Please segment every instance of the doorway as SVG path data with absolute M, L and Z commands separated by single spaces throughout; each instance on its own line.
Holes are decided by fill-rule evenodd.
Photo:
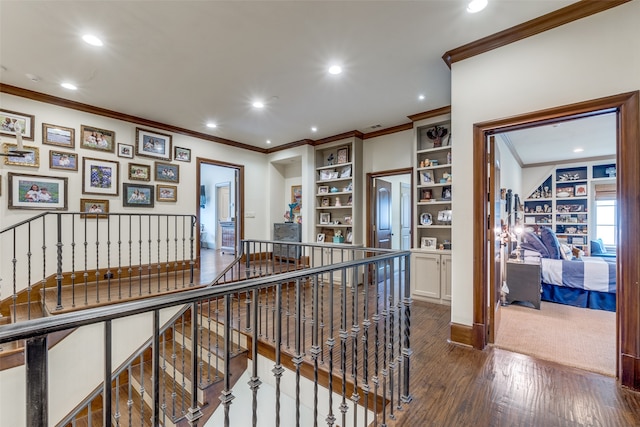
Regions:
M 616 163 L 618 170 L 617 180 L 619 239 L 617 267 L 616 354 L 616 376 L 623 385 L 636 389 L 640 388 L 640 320 L 637 316 L 640 290 L 637 284 L 640 279 L 637 254 L 640 250 L 640 215 L 637 209 L 637 196 L 640 190 L 640 178 L 637 167 L 640 158 L 639 129 L 639 91 L 531 113 L 519 116 L 474 125 L 474 236 L 474 284 L 474 304 L 472 340 L 473 346 L 480 349 L 485 347 L 494 325 L 491 321 L 490 314 L 495 308 L 495 288 L 488 283 L 489 269 L 493 268 L 489 260 L 488 248 L 495 237 L 493 232 L 486 227 L 488 220 L 487 200 L 489 195 L 486 183 L 490 174 L 488 154 L 485 145 L 488 136 L 509 129 L 515 129 L 562 120 L 599 114 L 604 111 L 612 111 L 617 113 Z
M 367 174 L 367 232 L 366 243 L 367 247 L 385 248 L 397 250 L 407 250 L 411 248 L 412 234 L 412 220 L 413 216 L 411 187 L 413 172 L 413 168 L 405 168 Z

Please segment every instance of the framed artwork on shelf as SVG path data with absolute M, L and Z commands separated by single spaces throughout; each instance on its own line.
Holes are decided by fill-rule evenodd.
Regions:
M 44 123 L 42 125 L 42 144 L 51 145 L 74 149 L 75 147 L 75 129 Z
M 151 175 L 151 168 L 149 165 L 133 163 L 128 163 L 128 178 L 131 180 L 146 181 L 150 181 Z
M 327 197 L 325 197 L 321 199 L 321 207 L 326 207 L 330 206 L 330 199 Z
M 444 186 L 442 190 L 442 199 L 445 200 L 450 200 L 452 196 L 452 193 L 451 186 Z
M 109 211 L 109 200 L 103 199 L 88 199 L 80 198 L 80 211 L 84 213 L 81 214 L 81 218 L 106 218 Z
M 115 131 L 107 130 L 89 126 L 82 125 L 80 134 L 81 136 L 80 147 L 83 148 L 114 153 L 115 149 Z
M 174 185 L 156 184 L 156 197 L 158 202 L 177 202 L 177 191 L 178 187 Z
M 343 167 L 340 172 L 340 178 L 347 178 L 351 177 L 352 169 L 350 165 Z
M 37 168 L 40 166 L 39 157 L 39 148 L 34 146 L 23 146 L 21 151 L 23 151 L 20 156 L 12 156 L 11 152 L 18 150 L 18 145 L 10 143 L 3 143 L 3 153 L 9 155 L 4 157 L 4 165 L 24 166 Z
M 574 188 L 574 193 L 576 197 L 586 197 L 587 195 L 587 184 L 576 184 Z
M 420 215 L 420 224 L 423 225 L 432 225 L 433 221 L 432 215 L 430 213 L 426 212 L 425 212 L 421 214 Z
M 78 157 L 77 153 L 73 152 L 56 151 L 52 150 L 49 153 L 49 165 L 50 169 L 56 169 L 72 171 L 78 171 Z
M 431 201 L 433 196 L 432 189 L 423 189 L 422 188 L 421 193 L 420 201 Z
M 186 148 L 178 147 L 176 146 L 174 150 L 174 158 L 176 161 L 191 162 L 191 150 Z
M 318 194 L 328 194 L 329 192 L 329 187 L 327 186 L 319 186 L 318 189 Z
M 349 243 L 352 243 L 353 239 L 353 234 L 351 230 L 349 230 L 346 235 L 346 237 L 345 241 Z
M 175 183 L 179 183 L 179 165 L 176 165 L 168 163 L 159 162 L 155 162 L 155 180 L 159 181 L 163 181 Z
M 330 224 L 331 219 L 330 218 L 330 213 L 321 213 L 320 216 L 320 224 L 321 224 L 325 225 Z
M 136 155 L 146 157 L 169 161 L 171 160 L 172 137 L 169 135 L 156 132 L 139 128 L 136 128 Z
M 154 186 L 150 185 L 129 183 L 123 183 L 123 206 L 128 207 L 154 207 Z
M 133 146 L 128 144 L 118 143 L 118 151 L 117 153 L 118 157 L 127 158 L 131 159 L 134 157 L 133 150 L 134 152 L 134 148 Z
M 421 240 L 421 249 L 436 249 L 437 247 L 437 240 L 436 238 L 426 237 L 422 237 Z
M 434 181 L 433 172 L 431 171 L 421 171 L 420 174 L 420 183 L 421 185 L 428 184 L 432 184 Z
M 116 196 L 119 195 L 119 162 L 83 157 L 83 163 L 82 190 L 83 194 L 112 195 Z
M 323 233 L 318 233 L 317 236 L 317 240 L 315 240 L 319 243 L 324 243 L 325 241 L 325 234 Z
M 301 209 L 302 203 L 302 186 L 300 185 L 295 185 L 291 187 L 291 203 L 295 203 L 297 204 L 293 210 L 294 213 L 299 213 Z
M 43 176 L 23 174 L 8 172 L 8 209 L 33 209 L 56 210 L 67 210 L 68 186 L 68 178 Z
M 349 161 L 349 146 L 345 146 L 345 147 L 338 148 L 337 153 L 337 159 L 336 163 L 339 164 L 348 163 Z
M 8 110 L 0 109 L 0 134 L 4 135 L 13 136 L 17 136 L 17 129 L 19 129 L 23 139 L 34 141 L 34 130 L 35 116 Z

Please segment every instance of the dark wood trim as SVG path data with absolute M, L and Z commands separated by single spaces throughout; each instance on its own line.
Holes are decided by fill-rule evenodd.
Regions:
M 446 64 L 451 68 L 451 64 L 489 51 L 566 24 L 592 15 L 626 3 L 631 0 L 582 0 L 568 6 L 523 23 L 448 51 L 444 53 L 442 57 Z
M 301 146 L 307 145 L 311 145 L 313 146 L 315 144 L 313 140 L 309 139 L 305 139 L 297 141 L 296 141 L 281 145 L 276 147 L 268 148 L 266 151 L 267 154 L 269 154 L 281 151 L 288 149 L 295 148 Z
M 383 129 L 373 132 L 367 133 L 363 135 L 363 139 L 367 139 L 374 138 L 395 133 L 407 130 L 413 129 L 413 123 L 411 122 Z
M 0 92 L 54 105 L 88 113 L 145 126 L 174 133 L 231 146 L 261 153 L 267 153 L 266 149 L 211 135 L 194 131 L 179 127 L 143 118 L 122 113 L 50 95 L 0 83 Z
M 485 147 L 485 136 L 495 133 L 567 119 L 571 117 L 582 117 L 599 114 L 603 111 L 618 111 L 618 128 L 616 154 L 618 168 L 617 181 L 619 232 L 617 260 L 617 341 L 616 345 L 617 365 L 616 375 L 622 386 L 640 390 L 640 293 L 640 261 L 638 257 L 640 249 L 640 167 L 640 93 L 636 91 L 524 114 L 519 116 L 474 124 L 473 145 L 474 216 L 473 223 L 474 247 L 473 286 L 474 328 L 478 329 L 477 336 L 482 336 L 475 348 L 483 348 L 486 343 L 486 331 L 489 326 L 486 307 L 487 283 L 486 268 L 488 260 L 486 247 L 487 231 L 487 214 L 486 209 L 487 191 L 487 165 Z
M 354 137 L 362 139 L 363 137 L 363 133 L 356 130 L 351 131 L 314 141 L 314 146 L 316 146 L 342 140 L 343 139 Z
M 413 172 L 413 168 L 402 168 L 398 169 L 367 173 L 366 212 L 366 247 L 374 247 L 373 230 L 373 210 L 375 207 L 373 206 L 374 200 L 373 194 L 375 190 L 373 182 L 374 178 L 379 178 L 387 176 L 391 176 L 409 174 L 411 175 L 411 180 L 414 180 Z M 413 231 L 414 205 L 414 193 L 412 190 L 411 216 L 412 220 L 411 228 Z M 412 235 L 411 244 L 413 247 L 413 237 Z
M 435 117 L 442 115 L 451 113 L 451 106 L 445 106 L 437 109 L 427 111 L 420 113 L 414 114 L 407 117 L 413 122 L 422 120 Z
M 460 344 L 468 346 L 475 347 L 474 342 L 474 329 L 470 326 L 452 322 L 449 324 L 450 330 L 450 342 L 457 344 Z

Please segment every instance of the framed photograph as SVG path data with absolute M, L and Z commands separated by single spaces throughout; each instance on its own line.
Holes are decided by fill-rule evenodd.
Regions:
M 81 214 L 81 218 L 106 218 L 109 211 L 109 200 L 97 199 L 88 199 L 80 198 L 80 211 L 85 213 Z
M 574 193 L 575 197 L 586 197 L 587 195 L 587 184 L 576 184 L 574 188 Z
M 344 219 L 344 223 L 348 225 L 351 225 L 352 223 L 352 217 L 350 216 L 345 216 Z
M 178 147 L 176 145 L 174 153 L 174 158 L 176 161 L 191 162 L 191 150 L 186 148 Z
M 135 155 L 169 161 L 171 160 L 172 146 L 172 137 L 169 135 L 156 132 L 139 128 L 136 128 L 136 142 Z
M 434 183 L 433 171 L 421 171 L 420 174 L 420 183 L 421 185 Z
M 339 148 L 337 151 L 337 164 L 349 163 L 349 146 L 344 146 L 346 147 Z
M 321 213 L 320 216 L 320 224 L 330 224 L 331 219 L 330 218 L 330 213 Z
M 346 178 L 351 177 L 352 169 L 351 165 L 350 165 L 342 168 L 340 172 L 340 178 Z
M 451 186 L 444 186 L 442 190 L 442 199 L 445 200 L 450 200 L 452 196 L 452 193 Z
M 423 189 L 422 188 L 421 193 L 420 201 L 431 201 L 433 196 L 432 189 Z
M 353 240 L 353 234 L 351 230 L 349 230 L 346 235 L 346 237 L 345 241 L 349 243 L 351 243 Z
M 35 116 L 8 110 L 0 109 L 0 134 L 11 136 L 16 136 L 17 132 L 17 128 L 21 129 L 22 139 L 34 141 L 34 130 Z
M 151 175 L 151 169 L 150 165 L 139 164 L 135 163 L 128 163 L 128 178 L 131 180 L 150 181 Z
M 78 171 L 78 157 L 77 153 L 73 152 L 68 152 L 51 150 L 49 153 L 49 165 L 50 169 L 56 169 L 72 171 Z
M 134 153 L 134 148 L 133 146 L 128 144 L 118 143 L 118 149 L 117 153 L 118 157 L 127 158 L 132 159 L 134 156 L 133 151 Z
M 82 190 L 83 194 L 115 195 L 119 195 L 119 162 L 83 157 L 83 177 Z
M 68 178 L 40 176 L 8 172 L 8 188 L 9 192 L 8 203 L 8 209 L 33 209 L 56 210 L 67 210 Z
M 82 125 L 81 128 L 81 138 L 80 147 L 83 148 L 114 153 L 115 149 L 115 132 L 108 130 Z
M 329 192 L 329 187 L 327 186 L 319 186 L 318 189 L 318 194 L 328 194 Z
M 422 237 L 421 240 L 421 249 L 428 249 L 433 250 L 437 249 L 437 240 L 436 238 L 426 237 Z
M 317 236 L 317 240 L 315 240 L 319 243 L 324 243 L 325 241 L 325 234 L 323 233 L 318 233 Z
M 39 148 L 34 146 L 23 146 L 22 150 L 28 152 L 22 156 L 11 156 L 11 155 L 4 157 L 4 164 L 6 165 L 25 166 L 38 168 L 40 166 L 39 159 Z M 18 145 L 10 143 L 3 143 L 3 153 L 8 154 L 18 149 Z
M 164 181 L 168 182 L 179 183 L 179 165 L 176 165 L 168 163 L 159 162 L 155 162 L 155 180 L 160 181 Z
M 178 187 L 173 185 L 158 184 L 156 187 L 156 197 L 158 202 L 177 202 L 177 191 Z
M 427 212 L 422 212 L 424 213 L 421 213 L 419 218 L 421 226 L 422 225 L 432 225 L 433 223 L 433 219 L 432 214 Z
M 42 125 L 42 143 L 44 144 L 58 146 L 72 149 L 75 148 L 75 129 L 44 123 Z
M 123 183 L 123 206 L 128 207 L 154 207 L 154 187 L 151 185 L 128 183 Z
M 297 203 L 296 207 L 293 209 L 294 213 L 299 213 L 301 209 L 302 203 L 302 186 L 300 185 L 295 185 L 291 187 L 291 203 Z
M 330 199 L 327 197 L 325 197 L 321 199 L 321 207 L 326 207 L 330 206 Z

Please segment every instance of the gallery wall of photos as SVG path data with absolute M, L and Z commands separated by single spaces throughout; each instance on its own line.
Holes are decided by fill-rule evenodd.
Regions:
M 0 176 L 0 197 L 6 198 L 8 209 L 66 210 L 96 213 L 107 213 L 116 206 L 142 208 L 153 208 L 156 202 L 177 203 L 181 163 L 191 163 L 191 152 L 189 148 L 174 146 L 171 135 L 136 126 L 133 143 L 122 142 L 114 130 L 108 129 L 89 123 L 74 128 L 64 123 L 50 123 L 38 120 L 35 115 L 0 108 L 0 135 L 2 139 L 2 161 L 7 173 Z M 82 195 L 75 200 L 70 200 L 69 179 L 81 181 Z M 41 136 L 36 139 L 36 129 L 41 129 Z

